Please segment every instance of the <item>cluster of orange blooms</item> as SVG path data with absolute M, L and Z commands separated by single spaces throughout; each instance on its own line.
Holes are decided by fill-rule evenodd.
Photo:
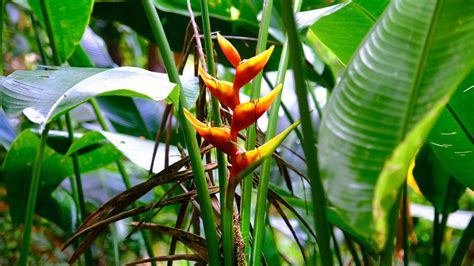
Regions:
M 233 45 L 221 35 L 217 34 L 218 43 L 225 56 L 236 69 L 236 71 L 233 83 L 215 78 L 210 75 L 200 68 L 199 73 L 204 83 L 214 97 L 224 106 L 229 108 L 233 112 L 230 128 L 226 127 L 209 127 L 204 123 L 195 118 L 189 111 L 185 110 L 186 117 L 196 130 L 205 140 L 230 157 L 232 165 L 229 180 L 229 190 L 235 191 L 235 187 L 241 179 L 260 165 L 263 160 L 271 155 L 289 133 L 297 124 L 290 127 L 279 135 L 274 138 L 263 145 L 251 151 L 246 151 L 237 145 L 238 137 L 239 132 L 254 123 L 267 111 L 282 88 L 282 84 L 278 86 L 267 95 L 261 98 L 242 103 L 240 101 L 240 89 L 254 78 L 264 67 L 268 61 L 273 51 L 273 46 L 267 50 L 256 56 L 246 60 L 241 60 L 240 55 Z

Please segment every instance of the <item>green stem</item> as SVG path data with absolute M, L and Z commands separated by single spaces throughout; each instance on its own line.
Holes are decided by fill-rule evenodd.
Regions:
M 41 0 L 40 3 L 42 13 L 45 23 L 47 33 L 51 49 L 52 49 L 53 59 L 55 65 L 60 67 L 61 63 L 57 50 L 56 42 L 54 34 L 52 30 L 48 11 L 47 10 L 45 0 Z M 78 158 L 76 152 L 72 156 L 74 176 L 76 181 L 77 197 L 79 204 L 81 215 L 81 220 L 85 219 L 86 215 L 85 203 L 84 198 L 80 173 L 80 168 Z M 70 114 L 66 112 L 66 120 L 67 128 L 69 136 L 68 137 L 72 144 L 74 140 L 74 134 Z M 88 265 L 93 265 L 92 260 L 92 253 L 90 247 L 84 252 L 85 264 Z M 40 41 L 38 40 L 38 41 L 40 45 Z
M 80 167 L 78 158 L 77 153 L 73 153 L 71 157 L 72 157 L 74 175 L 77 192 L 77 198 L 79 205 L 81 215 L 80 216 L 80 220 L 78 217 L 79 225 L 87 216 L 87 214 L 83 190 L 81 178 Z M 66 113 L 65 115 L 68 134 L 68 138 L 72 145 L 74 141 L 74 130 L 70 113 Z M 86 265 L 92 265 L 92 253 L 89 247 L 84 253 Z
M 286 26 L 288 34 L 290 49 L 290 61 L 293 67 L 293 71 L 295 82 L 295 89 L 298 100 L 299 109 L 301 116 L 302 126 L 304 139 L 303 148 L 305 155 L 307 165 L 311 165 L 311 170 L 308 169 L 308 176 L 311 181 L 312 198 L 314 210 L 315 229 L 317 234 L 321 260 L 322 265 L 333 265 L 333 259 L 330 244 L 330 228 L 325 209 L 327 202 L 324 189 L 320 175 L 318 163 L 318 156 L 315 144 L 314 134 L 308 102 L 308 93 L 305 81 L 303 65 L 303 56 L 301 44 L 297 30 L 293 13 L 291 8 L 292 0 L 284 0 L 281 2 L 283 13 L 283 20 Z
M 454 253 L 453 258 L 452 256 L 451 266 L 459 266 L 461 265 L 466 254 L 473 240 L 474 230 L 474 216 L 471 216 L 470 222 L 469 223 L 467 227 L 464 231 Z
M 242 212 L 242 221 L 241 225 L 244 241 L 246 247 L 244 251 L 248 261 L 250 249 L 249 237 L 252 190 L 252 174 L 243 179 L 242 196 L 242 202 L 241 206 Z M 260 257 L 265 231 L 266 196 L 259 193 L 257 197 L 261 198 L 265 196 L 263 206 L 257 206 L 255 219 L 258 219 L 259 224 L 255 223 L 254 240 L 251 260 L 255 266 L 261 265 L 261 261 Z M 273 8 L 273 0 L 264 1 L 264 5 L 262 10 L 263 16 L 259 26 L 259 30 L 256 54 L 262 53 L 267 48 L 268 31 L 270 24 L 271 16 L 271 12 Z M 256 145 L 256 122 L 247 129 L 247 135 L 246 150 L 253 150 Z M 252 84 L 253 86 L 251 93 L 252 99 L 256 99 L 260 97 L 263 72 L 262 70 L 254 79 Z M 268 191 L 268 185 L 267 183 L 265 190 Z
M 408 202 L 408 196 L 407 192 L 408 192 L 407 186 L 407 182 L 405 181 L 403 189 L 403 207 L 402 209 L 403 213 L 402 218 L 403 216 L 403 245 L 404 255 L 403 259 L 404 261 L 404 265 L 408 266 L 409 264 L 409 243 L 408 238 L 409 238 L 408 217 L 408 207 L 409 209 Z
M 379 264 L 383 266 L 390 266 L 392 265 L 394 245 L 394 240 L 397 230 L 397 224 L 400 210 L 400 206 L 402 199 L 402 190 L 401 188 L 397 195 L 397 199 L 391 210 L 389 214 L 388 220 L 390 223 L 388 227 L 387 237 L 387 241 L 383 250 L 380 257 Z
M 358 254 L 351 237 L 348 233 L 344 232 L 343 232 L 345 240 L 345 241 L 350 252 L 352 257 L 352 261 L 354 262 L 355 266 L 361 266 L 361 262 L 360 262 Z
M 28 200 L 25 219 L 24 225 L 23 238 L 21 246 L 20 255 L 19 266 L 26 266 L 27 264 L 29 249 L 29 242 L 30 242 L 34 215 L 36 204 L 37 195 L 41 173 L 41 168 L 47 139 L 50 126 L 48 123 L 45 128 L 41 134 L 39 147 L 36 153 L 32 171 L 32 177 L 28 196 Z
M 196 188 L 204 226 L 204 230 L 207 242 L 209 261 L 209 265 L 220 265 L 219 243 L 217 235 L 217 230 L 208 189 L 208 184 L 204 173 L 204 169 L 201 161 L 199 149 L 195 135 L 195 131 L 188 123 L 184 113 L 184 108 L 186 103 L 184 93 L 182 93 L 182 85 L 174 62 L 172 53 L 159 17 L 152 0 L 142 0 L 143 5 L 155 38 L 160 49 L 163 59 L 170 81 L 178 84 L 181 91 L 179 101 L 177 104 L 178 117 L 185 139 L 192 166 Z
M 98 121 L 102 129 L 106 131 L 110 131 L 105 119 L 95 98 L 88 100 L 92 107 Z M 116 163 L 117 168 L 121 176 L 126 189 L 131 189 L 131 182 L 128 174 L 126 170 L 125 166 L 121 160 L 117 160 Z M 150 258 L 154 257 L 154 253 L 150 235 L 144 230 L 140 230 L 147 252 Z M 136 219 L 141 221 L 141 216 L 137 216 Z M 157 262 L 152 262 L 152 265 L 155 266 Z M 135 202 L 134 205 L 135 207 Z
M 441 222 L 437 231 L 437 238 L 436 236 L 437 241 L 434 247 L 432 265 L 441 265 L 442 245 L 444 237 L 444 233 L 446 228 L 448 216 L 449 216 L 449 210 L 450 192 L 452 185 L 452 181 L 453 177 L 451 175 L 448 180 L 448 184 L 446 190 L 446 192 L 443 204 L 442 217 Z
M 224 265 L 232 265 L 234 256 L 234 240 L 232 210 L 226 210 L 225 203 L 225 191 L 227 191 L 227 162 L 224 153 L 217 151 L 218 175 L 220 190 L 220 207 L 222 214 L 221 222 L 224 260 Z M 208 73 L 215 76 L 216 70 L 214 61 L 211 34 L 210 20 L 208 6 L 208 0 L 201 0 L 200 2 L 201 6 L 202 20 L 204 39 L 204 43 L 207 69 Z M 215 127 L 220 127 L 222 123 L 220 116 L 220 106 L 218 100 L 213 96 L 211 97 L 212 115 L 212 119 Z

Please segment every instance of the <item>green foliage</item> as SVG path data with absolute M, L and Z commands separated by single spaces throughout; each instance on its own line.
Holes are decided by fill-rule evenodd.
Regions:
M 418 242 L 411 240 L 403 252 L 410 263 L 461 265 L 472 238 L 473 222 L 463 231 L 450 227 L 455 217 L 469 217 L 473 205 L 474 131 L 474 5 L 468 0 L 440 0 L 418 1 L 400 0 L 302 1 L 301 12 L 293 13 L 289 6 L 281 8 L 282 1 L 226 0 L 190 1 L 199 31 L 206 39 L 208 66 L 214 59 L 217 77 L 231 81 L 234 75 L 212 36 L 217 32 L 229 38 L 244 59 L 251 57 L 267 37 L 275 50 L 262 75 L 270 87 L 283 82 L 285 72 L 296 69 L 296 86 L 291 78 L 285 83 L 281 103 L 286 114 L 275 105 L 267 128 L 259 122 L 255 139 L 257 147 L 277 133 L 292 127 L 292 121 L 304 117 L 304 135 L 298 130 L 298 140 L 291 134 L 262 169 L 248 169 L 245 188 L 237 189 L 237 209 L 223 216 L 221 206 L 227 175 L 217 175 L 216 161 L 222 169 L 231 167 L 191 131 L 180 112 L 182 106 L 195 106 L 196 117 L 210 126 L 227 126 L 231 124 L 229 111 L 213 106 L 193 75 L 199 65 L 186 0 L 113 1 L 71 0 L 9 0 L 3 18 L 3 58 L 6 77 L 1 77 L 0 102 L 0 264 L 17 264 L 20 246 L 24 255 L 19 264 L 50 264 L 78 258 L 92 243 L 94 264 L 124 263 L 146 257 L 143 240 L 125 225 L 143 219 L 130 213 L 144 210 L 147 228 L 164 228 L 179 235 L 194 236 L 200 241 L 186 241 L 173 247 L 180 238 L 152 235 L 154 253 L 168 256 L 159 259 L 184 258 L 218 264 L 224 256 L 227 264 L 232 264 L 232 253 L 248 261 L 279 265 L 294 264 L 317 265 L 324 256 L 360 264 L 379 261 L 388 264 L 396 259 L 389 243 L 394 242 L 401 193 L 410 163 L 415 158 L 414 176 L 422 195 L 409 190 L 407 196 L 414 206 L 441 214 L 434 220 L 412 207 L 414 229 Z M 77 184 L 74 180 L 73 154 L 77 154 L 87 208 L 92 214 L 82 227 Z M 326 242 L 327 230 L 313 230 L 314 222 L 322 224 L 323 212 L 332 227 L 344 231 L 333 239 L 337 244 Z M 78 237 L 92 242 L 76 242 L 63 253 L 59 249 L 73 233 L 88 227 L 90 231 Z M 93 68 L 95 61 L 110 54 L 107 66 L 134 65 L 110 69 Z M 235 223 L 233 237 L 215 227 L 223 220 Z M 74 134 L 69 138 L 62 115 L 70 112 Z M 302 158 L 302 148 L 316 147 L 319 157 Z M 324 185 L 318 190 L 316 158 L 318 158 Z M 302 114 L 295 107 L 306 102 L 308 91 L 313 99 Z M 174 62 L 180 63 L 186 57 L 183 76 L 178 76 Z M 168 70 L 172 77 L 147 71 L 145 67 Z M 264 3 L 274 2 L 271 13 L 262 13 Z M 235 142 L 240 146 L 255 138 L 251 134 Z M 252 231 L 249 222 L 255 215 L 261 218 Z M 36 203 L 28 194 L 39 185 Z M 292 49 L 285 43 L 287 30 L 291 32 Z M 311 189 L 321 198 L 309 200 L 307 194 Z M 397 242 L 402 243 L 408 232 L 399 231 Z M 201 16 L 209 16 L 211 29 L 202 23 Z M 42 161 L 38 159 L 41 143 L 46 143 Z M 156 144 L 157 150 L 153 169 L 148 173 Z M 121 226 L 106 221 L 122 216 Z M 135 186 L 128 189 L 126 183 L 129 174 Z M 320 137 L 307 144 L 308 135 Z M 88 25 L 97 35 L 90 39 Z M 53 63 L 62 67 L 37 67 Z M 288 53 L 293 55 L 291 64 L 287 66 Z M 350 239 L 356 250 L 347 250 Z M 208 3 L 209 14 L 200 11 Z M 291 15 L 295 15 L 297 26 L 293 27 Z M 464 264 L 471 265 L 473 260 L 466 257 Z M 153 140 L 162 128 L 161 139 Z M 31 245 L 24 237 L 32 235 Z M 179 108 L 165 107 L 165 102 Z M 86 43 L 94 42 L 96 50 Z
M 50 40 L 50 44 L 54 45 L 57 55 L 57 59 L 60 64 L 64 63 L 74 52 L 76 48 L 76 46 L 80 41 L 88 23 L 92 10 L 94 0 L 63 0 L 59 1 L 35 0 L 27 0 L 32 10 L 39 20 L 42 26 L 46 28 L 49 27 L 55 39 Z M 44 13 L 45 11 L 48 15 L 47 21 L 45 20 Z M 44 11 L 41 3 L 41 2 L 44 2 Z
M 393 1 L 366 39 L 349 65 L 336 88 L 328 106 L 322 124 L 319 147 L 320 163 L 323 175 L 328 179 L 328 193 L 331 203 L 340 210 L 349 224 L 363 235 L 378 238 L 376 249 L 382 249 L 386 240 L 387 228 L 391 226 L 387 221 L 378 219 L 388 215 L 397 198 L 397 190 L 403 182 L 408 166 L 416 151 L 422 144 L 431 127 L 449 96 L 472 67 L 474 57 L 473 48 L 473 32 L 474 22 L 470 19 L 474 13 L 474 8 L 464 6 L 464 1 L 452 1 L 448 4 L 442 1 L 426 3 L 410 3 L 403 1 Z M 370 226 L 379 221 L 377 228 Z M 461 55 L 459 50 L 468 51 Z M 380 201 L 374 202 L 376 196 Z M 393 177 L 395 182 L 390 186 Z M 387 44 L 382 48 L 381 43 Z
M 472 90 L 474 83 L 474 72 L 471 72 L 465 80 L 460 85 L 452 97 L 446 109 L 442 112 L 438 121 L 434 126 L 428 138 L 429 144 L 440 160 L 440 162 L 449 172 L 453 176 L 470 189 L 474 189 L 474 180 L 472 170 L 474 166 L 474 117 L 472 114 L 472 104 L 474 100 L 474 90 Z

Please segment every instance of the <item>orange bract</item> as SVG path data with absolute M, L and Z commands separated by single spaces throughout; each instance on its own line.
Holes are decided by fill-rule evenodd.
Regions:
M 280 85 L 264 97 L 245 103 L 239 105 L 235 108 L 231 126 L 231 137 L 233 140 L 237 139 L 238 132 L 246 128 L 257 121 L 268 109 L 273 102 L 275 98 L 282 88 L 281 83 Z
M 258 55 L 249 59 L 241 61 L 239 65 L 236 68 L 236 72 L 233 85 L 234 91 L 237 91 L 254 78 L 264 67 L 268 61 L 273 51 L 274 47 L 275 46 L 271 46 L 270 48 Z
M 231 156 L 232 156 L 238 152 L 238 148 L 230 141 L 230 131 L 228 128 L 220 127 L 209 127 L 194 117 L 188 110 L 184 109 L 185 115 L 188 120 L 193 126 L 199 134 L 211 144 L 220 150 Z
M 218 80 L 207 73 L 201 68 L 199 68 L 199 74 L 203 80 L 206 86 L 209 90 L 219 101 L 223 105 L 229 107 L 232 111 L 238 105 L 240 104 L 239 93 L 235 94 L 233 88 L 233 84 L 229 82 L 225 81 Z
M 220 47 L 226 57 L 235 68 L 237 68 L 237 67 L 241 61 L 241 59 L 240 55 L 233 45 L 226 39 L 223 37 L 218 33 L 217 34 L 217 39 Z

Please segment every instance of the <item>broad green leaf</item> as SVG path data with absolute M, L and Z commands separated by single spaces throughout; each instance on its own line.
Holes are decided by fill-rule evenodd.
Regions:
M 7 191 L 7 199 L 12 220 L 16 224 L 20 223 L 24 220 L 24 216 L 27 203 L 27 198 L 32 171 L 33 162 L 37 148 L 39 144 L 39 137 L 29 130 L 25 130 L 18 136 L 12 144 L 3 163 L 3 169 L 2 169 Z M 73 174 L 73 170 L 72 161 L 70 157 L 59 153 L 47 146 L 44 155 L 44 160 L 42 164 L 37 207 L 42 205 L 42 199 L 48 199 L 53 191 L 57 188 L 64 178 Z M 121 158 L 121 154 L 110 144 L 105 144 L 88 151 L 80 153 L 78 157 L 81 171 L 86 172 L 94 170 L 105 166 Z
M 388 0 L 354 0 L 322 10 L 325 12 L 319 10 L 309 11 L 305 14 L 307 18 L 305 23 L 301 22 L 304 25 L 308 25 L 311 21 L 308 17 L 312 17 L 317 20 L 310 28 L 320 41 L 328 47 L 338 58 L 342 64 L 347 65 L 364 38 L 382 13 L 389 2 Z
M 391 223 L 396 220 L 392 215 L 398 215 L 398 211 L 399 205 L 396 204 L 397 200 L 400 195 L 401 189 L 403 184 L 406 179 L 410 163 L 415 157 L 418 150 L 423 144 L 430 130 L 436 121 L 443 108 L 449 100 L 449 93 L 432 107 L 424 117 L 409 131 L 401 142 L 397 146 L 384 163 L 382 170 L 376 182 L 373 194 L 373 199 L 372 208 L 373 206 L 372 216 L 375 226 L 375 234 L 374 236 L 377 247 L 383 248 L 388 238 L 389 227 L 396 226 Z
M 384 247 L 387 224 L 379 217 L 386 217 L 389 210 L 394 203 L 394 197 L 404 180 L 409 163 L 418 149 L 423 143 L 430 129 L 447 101 L 458 85 L 473 67 L 474 59 L 474 5 L 466 5 L 464 1 L 414 1 L 396 0 L 391 2 L 384 14 L 371 31 L 355 55 L 335 89 L 327 107 L 321 126 L 319 145 L 319 159 L 321 167 L 321 174 L 328 179 L 328 197 L 331 202 L 340 212 L 349 225 L 361 235 L 377 240 L 375 249 L 379 250 Z M 375 226 L 378 220 L 377 232 Z
M 23 112 L 30 120 L 43 126 L 71 109 L 93 97 L 101 95 L 112 95 L 140 97 L 158 101 L 168 98 L 174 102 L 178 99 L 176 85 L 169 82 L 166 74 L 156 73 L 133 67 L 122 67 L 111 69 L 81 68 L 60 68 L 52 70 L 22 71 L 17 71 L 7 77 L 2 77 L 0 91 L 3 95 L 2 104 L 5 111 L 9 116 L 18 116 Z M 196 78 L 183 80 L 184 84 L 195 83 Z
M 53 222 L 66 232 L 71 234 L 75 228 L 76 214 L 76 208 L 75 203 L 72 197 L 69 193 L 64 190 L 60 188 L 55 190 L 50 196 L 40 199 L 41 204 L 38 204 L 37 211 L 39 215 Z
M 467 187 L 474 189 L 474 173 L 472 169 L 474 169 L 474 119 L 473 111 L 474 95 L 474 71 L 472 71 L 468 77 L 461 84 L 451 99 L 448 106 L 442 113 L 438 121 L 433 128 L 429 136 L 427 141 L 446 169 L 456 178 Z
M 459 209 L 458 201 L 467 188 L 449 174 L 440 161 L 434 153 L 429 145 L 425 145 L 420 151 L 417 156 L 413 174 L 420 190 L 423 194 L 424 197 L 430 201 L 438 212 L 444 212 L 446 197 L 448 197 L 447 210 L 449 214 Z M 448 179 L 452 178 L 451 181 Z
M 92 12 L 93 0 L 44 0 L 44 4 L 48 15 L 48 19 L 54 39 L 49 41 L 54 44 L 55 50 L 58 55 L 61 64 L 65 62 L 73 53 L 77 44 L 79 43 L 86 28 L 89 22 L 89 19 Z M 43 15 L 43 11 L 40 2 L 43 0 L 27 0 L 32 10 L 39 20 L 44 29 L 46 29 L 46 21 Z
M 97 131 L 89 132 L 84 135 L 73 143 L 66 154 L 68 156 L 75 152 L 80 151 L 80 150 L 105 141 L 111 144 L 126 157 L 132 162 L 143 169 L 148 170 L 150 166 L 155 143 L 154 141 L 142 139 L 122 134 L 114 133 L 103 131 Z M 164 145 L 160 145 L 156 154 L 153 172 L 157 173 L 164 169 L 165 148 Z M 180 159 L 180 155 L 176 147 L 170 145 L 170 163 L 173 163 Z

